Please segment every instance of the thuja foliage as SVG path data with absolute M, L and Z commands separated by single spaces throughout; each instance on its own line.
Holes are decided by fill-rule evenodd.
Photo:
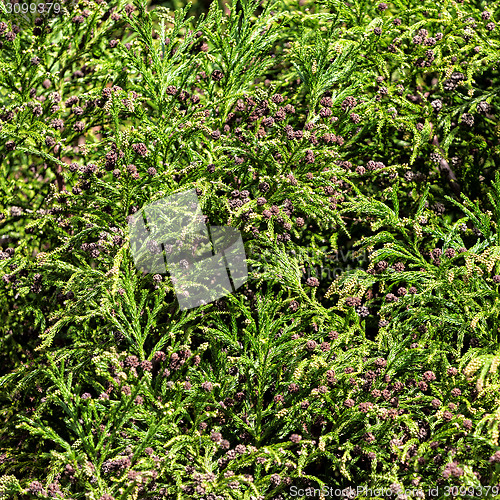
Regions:
M 340 498 L 370 498 L 359 487 L 390 489 L 396 498 L 427 498 L 429 488 L 439 486 L 440 498 L 453 486 L 460 496 L 494 497 L 500 490 L 499 286 L 500 282 L 499 61 L 499 1 L 398 0 L 388 3 L 330 0 L 242 0 L 191 10 L 191 4 L 170 9 L 141 2 L 73 0 L 50 12 L 22 14 L 22 4 L 0 3 L 0 276 L 0 362 L 0 498 L 133 499 L 285 499 L 295 491 L 326 487 L 343 490 Z M 244 240 L 250 272 L 248 282 L 232 295 L 188 311 L 180 310 L 170 275 L 139 273 L 131 255 L 129 221 L 144 205 L 194 187 L 207 224 L 238 228 Z

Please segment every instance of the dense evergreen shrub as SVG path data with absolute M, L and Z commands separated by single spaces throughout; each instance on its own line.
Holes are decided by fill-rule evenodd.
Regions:
M 336 498 L 375 498 L 363 488 L 390 490 L 396 499 L 431 498 L 430 488 L 438 488 L 438 497 L 496 497 L 500 490 L 499 402 L 500 164 L 498 1 L 440 1 L 238 0 L 233 3 L 160 6 L 111 0 L 73 0 L 40 15 L 24 3 L 0 3 L 0 317 L 0 498 L 133 499 L 275 499 L 319 496 L 317 489 L 344 490 Z M 249 281 L 233 295 L 185 312 L 179 308 L 170 275 L 139 273 L 131 256 L 129 221 L 144 205 L 194 187 L 207 223 L 239 229 L 244 241 L 250 269 Z

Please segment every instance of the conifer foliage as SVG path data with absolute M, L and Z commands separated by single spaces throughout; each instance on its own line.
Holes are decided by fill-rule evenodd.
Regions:
M 127 499 L 274 500 L 334 491 L 338 498 L 369 498 L 359 488 L 390 490 L 399 499 L 427 498 L 428 489 L 439 487 L 440 496 L 495 498 L 500 492 L 500 287 L 500 125 L 499 118 L 500 2 L 485 1 L 247 0 L 220 3 L 159 6 L 140 0 L 62 0 L 51 5 L 1 1 L 0 19 L 0 499 Z M 139 272 L 133 260 L 129 222 L 144 205 L 195 188 L 206 224 L 233 227 L 242 234 L 249 267 L 249 281 L 232 295 L 190 310 L 180 310 L 171 275 Z

